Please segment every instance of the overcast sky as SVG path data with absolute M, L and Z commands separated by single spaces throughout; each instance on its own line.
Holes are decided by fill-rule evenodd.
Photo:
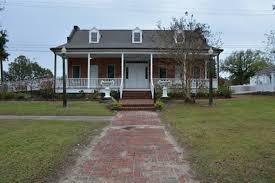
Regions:
M 1 26 L 8 31 L 9 41 L 8 46 L 8 50 L 10 54 L 9 61 L 22 54 L 39 62 L 42 66 L 53 69 L 53 53 L 49 52 L 49 48 L 59 45 L 65 42 L 74 25 L 78 25 L 81 29 L 89 29 L 93 27 L 100 29 L 133 29 L 136 27 L 143 29 L 152 29 L 156 28 L 156 22 L 161 21 L 163 25 L 168 25 L 172 17 L 179 17 L 183 16 L 185 11 L 192 13 L 199 22 L 206 23 L 210 25 L 213 32 L 222 32 L 222 37 L 224 52 L 221 57 L 224 58 L 234 50 L 245 49 L 263 49 L 265 37 L 264 34 L 271 30 L 275 30 L 275 11 L 272 11 L 272 4 L 275 4 L 274 0 L 179 0 L 94 0 L 35 0 L 8 0 L 5 4 L 5 11 L 1 13 Z M 58 72 L 60 75 L 61 69 L 61 60 L 59 60 Z M 7 70 L 8 62 L 4 63 L 4 69 Z M 0 0 L 2 4 L 4 0 Z

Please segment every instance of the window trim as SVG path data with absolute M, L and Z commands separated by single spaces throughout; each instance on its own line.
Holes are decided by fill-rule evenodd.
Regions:
M 116 69 L 115 68 L 115 64 L 107 64 L 107 74 L 106 78 L 111 79 L 115 78 L 115 73 Z M 114 69 L 114 77 L 113 78 L 109 78 L 109 65 L 113 65 Z
M 137 27 L 136 29 L 132 30 L 132 43 L 142 43 L 142 37 L 143 39 L 142 31 L 143 30 L 141 30 Z M 139 33 L 140 35 L 140 40 L 139 41 L 135 41 L 134 37 L 135 33 Z
M 185 41 L 185 39 L 184 32 L 180 30 L 176 30 L 178 31 L 175 31 L 175 33 L 174 37 L 175 43 L 184 43 Z M 178 39 L 178 34 L 182 34 L 183 38 L 182 42 L 178 42 L 178 41 L 177 37 Z
M 79 64 L 76 64 L 72 65 L 72 78 L 74 78 L 73 75 L 73 67 L 77 67 L 75 66 L 79 67 L 79 77 L 77 79 L 81 78 L 81 65 Z
M 93 29 L 89 31 L 89 43 L 99 43 L 100 39 L 100 33 L 98 29 L 94 28 Z M 97 41 L 92 41 L 92 36 L 91 35 L 92 33 L 96 33 L 97 35 Z

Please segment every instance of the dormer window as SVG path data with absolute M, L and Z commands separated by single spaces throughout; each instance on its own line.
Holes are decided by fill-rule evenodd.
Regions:
M 177 31 L 176 33 L 175 31 L 175 35 L 174 39 L 175 37 L 175 42 L 178 43 L 184 43 L 185 42 L 185 38 L 184 33 L 183 31 Z
M 96 28 L 92 28 L 94 29 L 90 30 L 89 35 L 89 42 L 92 43 L 99 43 L 100 38 L 100 34 L 98 30 Z
M 136 29 L 132 31 L 132 43 L 142 43 L 142 30 L 141 30 L 138 28 L 136 28 Z

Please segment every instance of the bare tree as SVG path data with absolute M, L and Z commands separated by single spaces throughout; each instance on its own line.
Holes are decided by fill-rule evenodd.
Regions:
M 195 20 L 193 15 L 189 15 L 187 11 L 184 17 L 178 19 L 174 17 L 171 22 L 169 27 L 163 27 L 159 22 L 158 27 L 160 31 L 158 31 L 161 42 L 159 45 L 159 49 L 165 52 L 166 57 L 171 60 L 175 62 L 178 69 L 181 82 L 180 88 L 182 93 L 185 97 L 185 102 L 193 102 L 191 95 L 192 91 L 192 84 L 194 76 L 196 73 L 195 66 L 200 67 L 205 67 L 205 60 L 212 60 L 208 55 L 208 50 L 213 46 L 220 46 L 221 44 L 220 34 L 213 34 L 211 33 L 209 25 L 200 23 Z M 196 87 L 197 86 L 204 87 L 203 83 L 197 83 Z
M 265 34 L 266 38 L 266 41 L 263 42 L 266 44 L 265 51 L 267 56 L 273 63 L 274 65 L 275 61 L 275 30 L 271 30 L 269 33 Z

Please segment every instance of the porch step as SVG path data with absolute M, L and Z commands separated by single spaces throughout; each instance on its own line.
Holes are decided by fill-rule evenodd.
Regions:
M 122 107 L 119 109 L 124 110 L 147 110 L 151 111 L 155 110 L 154 103 L 155 102 L 151 99 L 122 99 L 121 101 Z
M 124 91 L 123 94 L 123 99 L 152 99 L 151 92 L 149 91 Z

